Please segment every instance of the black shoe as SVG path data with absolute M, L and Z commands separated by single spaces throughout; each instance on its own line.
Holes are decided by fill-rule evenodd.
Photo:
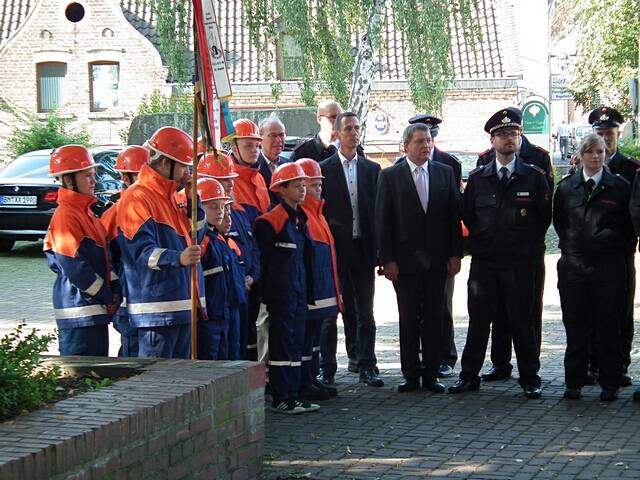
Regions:
M 579 388 L 567 388 L 564 393 L 563 398 L 570 400 L 577 400 L 581 398 L 581 389 Z
M 441 383 L 436 380 L 428 380 L 423 378 L 422 388 L 429 391 L 433 393 L 444 393 L 445 391 L 445 386 Z
M 417 379 L 407 379 L 397 387 L 398 392 L 403 393 L 414 391 L 420 389 L 420 381 Z
M 597 374 L 593 372 L 588 371 L 585 376 L 584 381 L 584 385 L 587 386 L 592 386 L 596 384 L 597 380 Z
M 359 368 L 356 360 L 349 359 L 348 367 L 347 370 L 352 373 L 359 373 Z
M 339 394 L 336 388 L 329 385 L 325 384 L 320 381 L 316 379 L 316 380 L 313 381 L 313 385 L 318 388 L 326 391 L 329 393 L 330 397 L 335 397 Z
M 636 390 L 633 395 L 633 400 L 636 401 L 640 401 L 640 390 Z
M 614 388 L 603 388 L 600 394 L 600 400 L 603 401 L 613 401 L 618 399 L 618 389 Z
M 623 387 L 632 386 L 632 379 L 629 375 L 625 374 L 622 377 L 620 385 Z
M 360 383 L 364 383 L 370 386 L 376 387 L 380 387 L 384 386 L 384 382 L 376 375 L 373 369 L 368 369 L 360 371 Z
M 542 393 L 542 389 L 538 386 L 528 384 L 530 385 L 525 385 L 523 388 L 525 397 L 529 399 L 538 399 L 540 398 Z
M 511 371 L 499 368 L 492 366 L 490 370 L 486 373 L 481 375 L 481 379 L 488 382 L 493 381 L 502 380 L 511 378 Z
M 325 373 L 323 372 L 317 376 L 317 380 L 326 386 L 335 384 L 335 376 L 331 374 Z
M 448 378 L 453 377 L 455 373 L 453 369 L 454 368 L 447 364 L 441 364 L 438 371 L 438 378 Z
M 473 381 L 460 378 L 456 382 L 456 383 L 448 388 L 448 392 L 452 394 L 456 394 L 471 391 L 475 391 L 479 390 L 479 381 L 477 380 Z
M 324 389 L 319 388 L 312 384 L 312 385 L 306 387 L 300 391 L 299 399 L 310 402 L 317 401 L 324 401 L 330 399 L 330 394 Z

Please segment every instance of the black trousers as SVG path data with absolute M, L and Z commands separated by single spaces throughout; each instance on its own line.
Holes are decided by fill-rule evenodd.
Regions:
M 498 306 L 497 313 L 491 331 L 491 360 L 494 367 L 510 372 L 512 369 L 511 361 L 512 355 L 512 335 L 504 306 L 504 303 Z M 534 309 L 535 321 L 538 349 L 541 349 L 542 329 L 543 299 L 545 276 L 545 269 L 544 256 L 542 256 L 537 264 L 535 286 L 536 301 L 534 305 Z
M 442 346 L 443 318 L 445 299 L 445 286 L 447 275 L 444 271 L 431 271 L 420 274 L 410 275 L 401 275 L 394 283 L 397 299 L 399 315 L 399 322 L 401 369 L 406 380 L 416 380 L 422 376 L 430 380 L 436 380 L 440 361 L 440 354 Z M 419 358 L 422 351 L 422 359 Z
M 338 273 L 343 296 L 344 310 L 342 316 L 344 327 L 346 348 L 349 359 L 357 362 L 359 369 L 373 368 L 376 364 L 375 349 L 376 326 L 374 318 L 373 307 L 375 288 L 375 268 L 368 266 L 360 240 L 354 240 L 351 257 L 347 263 L 338 265 Z M 321 331 L 321 367 L 326 374 L 334 375 L 337 367 L 336 360 L 337 333 L 336 316 L 323 320 Z
M 579 388 L 583 386 L 589 360 L 590 343 L 595 347 L 594 354 L 599 366 L 599 382 L 601 386 L 615 388 L 619 386 L 624 367 L 624 359 L 621 334 L 628 308 L 627 302 L 626 285 L 627 261 L 623 255 L 598 258 L 590 258 L 562 255 L 557 265 L 558 273 L 558 286 L 560 294 L 563 322 L 565 326 L 567 338 L 567 345 L 565 353 L 565 380 L 567 388 Z
M 503 305 L 514 343 L 520 376 L 519 382 L 522 387 L 527 385 L 540 386 L 540 378 L 538 374 L 540 366 L 535 314 L 534 306 L 537 300 L 537 293 L 535 289 L 538 264 L 538 258 L 513 260 L 506 263 L 483 259 L 472 258 L 468 283 L 468 300 L 469 322 L 466 342 L 462 357 L 462 369 L 460 378 L 476 382 L 485 357 L 491 323 L 496 319 L 498 306 Z
M 439 363 L 449 365 L 452 369 L 458 361 L 458 355 L 455 343 L 455 334 L 453 316 L 453 309 L 452 307 L 455 282 L 455 276 L 447 276 L 445 287 L 445 301 L 443 317 L 443 326 L 440 361 Z
M 625 258 L 626 266 L 625 276 L 626 282 L 625 288 L 626 300 L 626 313 L 621 325 L 620 339 L 621 341 L 624 366 L 624 372 L 626 373 L 631 362 L 631 353 L 635 328 L 634 321 L 634 308 L 636 281 L 635 258 L 635 254 L 632 253 Z M 589 370 L 597 372 L 599 369 L 598 359 L 596 354 L 595 333 L 592 335 L 590 352 Z

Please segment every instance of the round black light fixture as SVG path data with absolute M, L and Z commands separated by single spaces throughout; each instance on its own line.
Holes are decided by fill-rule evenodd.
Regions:
M 65 10 L 65 16 L 70 22 L 75 23 L 80 22 L 84 18 L 85 14 L 85 8 L 80 3 L 75 2 L 68 4 Z

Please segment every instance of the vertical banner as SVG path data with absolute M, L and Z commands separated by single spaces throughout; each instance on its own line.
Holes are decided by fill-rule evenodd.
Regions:
M 231 87 L 225 62 L 223 49 L 215 14 L 213 0 L 193 0 L 194 16 L 194 34 L 197 46 L 196 51 L 196 64 L 197 74 L 201 84 L 201 97 L 203 108 L 203 128 L 207 134 L 208 142 L 214 149 L 218 146 L 220 142 L 229 139 L 234 133 L 233 126 L 229 113 L 229 101 L 231 97 Z

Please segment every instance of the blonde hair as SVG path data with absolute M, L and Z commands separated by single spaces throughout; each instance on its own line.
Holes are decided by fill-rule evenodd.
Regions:
M 582 164 L 581 158 L 584 153 L 589 150 L 596 145 L 600 145 L 606 149 L 606 146 L 603 138 L 595 133 L 589 133 L 582 139 L 577 149 L 575 156 L 575 164 L 578 165 Z

